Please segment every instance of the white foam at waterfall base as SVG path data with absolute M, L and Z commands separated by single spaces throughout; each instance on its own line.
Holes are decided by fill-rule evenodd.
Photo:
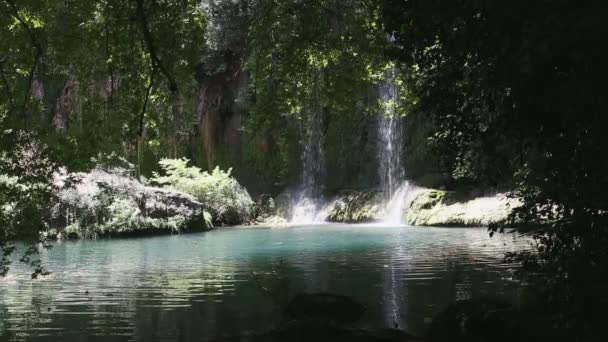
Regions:
M 390 225 L 401 225 L 405 224 L 405 217 L 407 209 L 414 198 L 418 188 L 407 181 L 404 181 L 387 202 L 385 208 L 385 215 L 382 223 Z
M 290 222 L 291 225 L 302 225 L 307 224 L 320 223 L 324 222 L 324 218 L 322 214 L 322 204 L 320 200 L 310 198 L 306 197 L 301 197 L 292 207 L 292 211 L 293 213 Z

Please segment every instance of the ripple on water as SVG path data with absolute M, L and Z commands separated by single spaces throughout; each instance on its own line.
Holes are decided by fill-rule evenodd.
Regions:
M 35 282 L 29 279 L 29 270 L 17 262 L 9 275 L 0 282 L 0 340 L 19 341 L 34 337 L 38 340 L 82 340 L 82 336 L 102 336 L 119 341 L 126 336 L 135 341 L 171 339 L 177 337 L 198 340 L 233 333 L 259 330 L 271 326 L 276 316 L 270 301 L 251 280 L 253 272 L 268 273 L 282 261 L 293 291 L 330 291 L 350 296 L 368 304 L 370 310 L 363 325 L 399 325 L 414 332 L 422 330 L 432 314 L 454 299 L 489 293 L 515 293 L 516 285 L 510 281 L 513 267 L 502 262 L 504 252 L 524 248 L 528 241 L 504 234 L 489 240 L 486 230 L 400 227 L 385 227 L 378 225 L 323 225 L 281 229 L 223 229 L 206 233 L 133 239 L 63 242 L 41 256 L 53 274 Z M 264 278 L 267 286 L 272 284 L 271 280 Z

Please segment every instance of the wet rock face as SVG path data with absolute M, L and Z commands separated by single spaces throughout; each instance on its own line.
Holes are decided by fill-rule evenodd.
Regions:
M 262 218 L 262 219 L 270 217 L 275 215 L 277 211 L 277 208 L 275 204 L 275 200 L 273 199 L 272 195 L 268 194 L 262 194 L 257 197 L 255 201 L 256 205 L 256 212 L 257 218 Z
M 432 226 L 475 226 L 480 227 L 505 222 L 513 209 L 521 204 L 517 199 L 510 198 L 505 194 L 496 194 L 489 196 L 482 196 L 478 197 L 468 196 L 457 196 L 453 193 L 429 189 L 420 192 L 411 204 L 406 216 L 406 223 L 411 225 Z
M 285 218 L 276 213 L 286 210 L 281 207 L 280 208 L 275 199 L 269 194 L 261 194 L 256 197 L 255 202 L 255 224 L 258 225 L 274 227 L 282 227 L 287 226 L 288 222 Z
M 381 191 L 349 191 L 339 195 L 325 208 L 326 220 L 330 222 L 369 222 L 381 219 L 384 214 L 384 205 Z
M 291 217 L 292 213 L 291 207 L 292 199 L 291 193 L 287 192 L 283 192 L 275 197 L 274 201 L 275 203 L 275 209 L 276 215 L 286 218 Z
M 471 194 L 460 194 L 432 189 L 416 189 L 412 195 L 414 199 L 403 209 L 407 224 L 421 226 L 464 226 L 481 227 L 505 222 L 513 209 L 520 205 L 520 201 L 500 193 L 487 196 Z M 345 191 L 339 195 L 324 208 L 326 222 L 367 222 L 384 220 L 386 212 L 387 204 L 384 200 L 381 191 Z
M 198 202 L 193 196 L 177 191 L 149 186 L 123 172 L 96 169 L 88 173 L 77 173 L 73 174 L 59 173 L 55 176 L 55 184 L 58 190 L 53 194 L 54 202 L 52 212 L 53 228 L 65 236 L 92 237 L 106 235 L 117 235 L 148 231 L 183 231 L 191 228 L 204 229 L 212 228 L 209 215 L 205 211 L 202 203 Z

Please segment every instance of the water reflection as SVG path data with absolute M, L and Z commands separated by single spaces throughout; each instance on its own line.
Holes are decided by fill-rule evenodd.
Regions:
M 517 287 L 509 280 L 511 269 L 501 262 L 504 252 L 522 248 L 527 242 L 512 235 L 502 235 L 489 239 L 484 229 L 454 229 L 337 225 L 322 225 L 279 230 L 255 228 L 224 229 L 200 234 L 133 239 L 63 242 L 42 256 L 54 274 L 39 281 L 29 281 L 29 271 L 16 263 L 10 276 L 0 281 L 0 340 L 125 341 L 202 340 L 244 332 L 263 331 L 272 327 L 279 314 L 270 301 L 250 280 L 252 272 L 266 272 L 282 260 L 287 264 L 292 291 L 327 291 L 349 296 L 370 306 L 361 324 L 369 326 L 398 326 L 414 332 L 422 332 L 429 317 L 452 300 L 487 294 L 513 294 Z

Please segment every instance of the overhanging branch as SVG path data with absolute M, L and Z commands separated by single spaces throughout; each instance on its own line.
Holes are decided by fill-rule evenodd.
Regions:
M 17 19 L 17 20 L 27 33 L 30 38 L 32 45 L 34 48 L 34 58 L 26 84 L 26 87 L 24 93 L 24 98 L 22 103 L 21 114 L 23 119 L 24 129 L 27 129 L 27 116 L 26 111 L 27 103 L 31 89 L 33 81 L 34 74 L 38 66 L 41 56 L 42 58 L 43 50 L 37 39 L 36 35 L 30 27 L 25 21 L 19 14 L 18 8 L 12 0 L 3 0 L 11 8 L 12 12 L 12 16 Z
M 150 56 L 153 69 L 158 69 L 167 79 L 169 83 L 169 87 L 172 92 L 177 92 L 178 88 L 177 83 L 173 77 L 163 64 L 157 52 L 153 36 L 150 31 L 147 19 L 144 8 L 144 0 L 137 0 L 137 16 L 139 20 L 141 27 L 144 39 L 145 44 L 148 50 Z

